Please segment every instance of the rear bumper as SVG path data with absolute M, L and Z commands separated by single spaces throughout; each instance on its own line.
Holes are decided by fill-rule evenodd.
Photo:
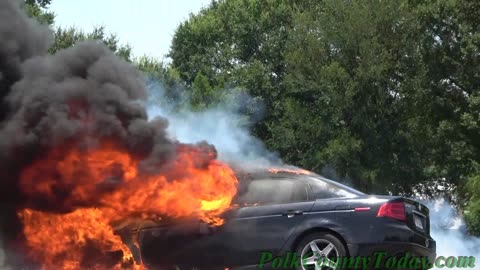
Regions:
M 414 243 L 404 242 L 393 242 L 357 244 L 349 244 L 347 245 L 351 258 L 367 258 L 368 262 L 368 269 L 428 269 L 433 267 L 433 264 L 436 258 L 436 243 L 432 240 L 429 244 L 428 248 Z
M 362 258 L 370 259 L 370 263 L 373 263 L 373 267 L 363 267 L 369 269 L 382 269 L 381 267 L 375 267 L 379 256 L 383 255 L 384 259 L 382 263 L 385 269 L 402 269 L 398 263 L 399 259 L 403 259 L 401 262 L 407 261 L 407 265 L 412 261 L 416 260 L 423 263 L 417 267 L 406 267 L 406 269 L 427 269 L 432 268 L 436 258 L 436 241 L 427 233 L 421 233 L 411 228 L 404 222 L 387 218 L 376 218 L 372 212 L 372 219 L 365 217 L 355 220 L 356 226 L 351 226 L 341 234 L 345 240 L 349 253 L 350 258 Z M 390 265 L 397 261 L 395 265 Z

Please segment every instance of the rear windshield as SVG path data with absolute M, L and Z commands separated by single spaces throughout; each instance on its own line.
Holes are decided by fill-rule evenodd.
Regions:
M 339 198 L 345 197 L 346 198 L 351 198 L 363 195 L 366 195 L 359 191 L 347 186 L 331 180 L 329 180 L 320 176 L 312 176 L 307 178 L 309 178 L 309 182 L 312 186 L 313 192 L 316 199 Z

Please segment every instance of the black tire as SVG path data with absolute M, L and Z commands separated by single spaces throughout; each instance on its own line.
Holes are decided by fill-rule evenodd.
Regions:
M 297 246 L 295 251 L 298 256 L 302 256 L 302 252 L 304 252 L 304 249 L 308 248 L 307 245 L 310 246 L 310 243 L 318 240 L 319 243 L 325 242 L 325 245 L 327 245 L 327 242 L 332 243 L 334 247 L 337 254 L 336 257 L 343 257 L 347 256 L 347 250 L 342 241 L 335 236 L 329 233 L 325 232 L 319 232 L 313 233 L 307 235 L 301 240 Z M 304 269 L 303 261 L 297 270 L 302 270 L 315 269 L 314 266 L 311 269 L 307 264 Z M 337 265 L 336 270 L 341 270 L 340 265 Z M 322 269 L 333 269 L 331 268 L 323 267 Z M 319 247 L 320 249 L 323 247 Z M 306 256 L 309 257 L 311 256 Z

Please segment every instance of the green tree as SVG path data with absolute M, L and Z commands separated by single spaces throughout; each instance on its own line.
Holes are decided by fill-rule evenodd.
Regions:
M 50 49 L 50 53 L 54 53 L 59 50 L 67 48 L 73 46 L 77 42 L 87 40 L 97 40 L 104 43 L 108 47 L 116 54 L 120 57 L 129 62 L 133 61 L 131 53 L 131 46 L 127 44 L 128 45 L 122 45 L 115 34 L 107 34 L 104 25 L 100 27 L 96 27 L 91 33 L 86 33 L 82 31 L 72 27 L 65 29 L 60 27 L 56 29 L 55 34 L 55 38 L 54 43 Z
M 467 205 L 465 213 L 466 222 L 469 230 L 473 235 L 480 235 L 480 174 L 477 173 L 476 175 L 471 177 L 468 181 L 466 186 L 467 192 L 466 192 L 469 199 L 468 205 Z
M 289 30 L 292 26 L 294 11 L 307 5 L 310 1 L 264 0 L 221 0 L 212 2 L 210 6 L 197 14 L 193 15 L 179 26 L 174 36 L 169 55 L 172 59 L 172 67 L 179 71 L 181 77 L 189 86 L 193 84 L 199 74 L 207 79 L 214 92 L 218 97 L 226 89 L 245 89 L 254 97 L 264 102 L 266 108 L 264 121 L 255 126 L 254 130 L 257 136 L 264 139 L 270 136 L 266 126 L 272 120 L 274 104 L 277 100 L 277 96 L 282 90 L 282 83 L 285 72 L 285 48 Z M 210 91 L 210 87 L 196 89 L 204 89 Z
M 478 32 L 480 21 L 477 1 L 454 1 L 441 0 L 430 3 L 413 3 L 418 24 L 418 28 L 421 33 L 418 40 L 421 54 L 419 60 L 426 66 L 420 92 L 416 91 L 411 94 L 411 104 L 422 104 L 422 110 L 417 112 L 411 119 L 408 124 L 417 126 L 417 129 L 412 129 L 413 134 L 426 150 L 426 154 L 430 157 L 429 172 L 432 178 L 443 178 L 456 185 L 461 186 L 465 184 L 465 180 L 474 170 L 474 163 L 480 159 L 480 152 L 478 134 L 478 116 L 478 93 L 480 84 L 479 65 L 480 36 Z
M 335 1 L 325 0 L 314 9 L 297 13 L 295 19 L 296 23 L 289 37 L 290 42 L 287 57 L 287 71 L 283 104 L 278 107 L 278 121 L 271 125 L 272 137 L 268 144 L 279 150 L 292 161 L 304 167 L 321 171 L 324 166 L 333 166 L 341 176 L 350 178 L 356 186 L 368 192 L 410 192 L 412 184 L 422 180 L 420 163 L 413 158 L 415 154 L 402 130 L 403 109 L 401 95 L 413 87 L 415 79 L 405 82 L 405 78 L 423 67 L 408 59 L 416 54 L 414 47 L 406 44 L 413 34 L 412 14 L 396 2 L 368 1 Z
M 200 109 L 205 108 L 214 103 L 215 103 L 215 96 L 214 91 L 207 78 L 202 73 L 198 73 L 195 78 L 192 84 L 191 100 L 191 104 L 193 108 Z
M 183 86 L 184 82 L 181 80 L 179 72 L 173 68 L 166 64 L 154 58 L 146 56 L 142 56 L 133 60 L 137 67 L 148 76 L 161 82 L 168 86 L 172 87 L 176 85 L 179 86 Z
M 153 97 L 152 101 L 161 106 L 164 105 L 172 109 L 179 111 L 186 108 L 191 108 L 186 95 L 187 93 L 187 86 L 182 80 L 178 71 L 170 66 L 150 57 L 145 56 L 134 59 L 134 62 L 140 71 L 144 73 L 147 79 L 147 83 L 150 91 L 154 91 L 150 95 L 151 99 Z
M 49 25 L 53 25 L 54 20 L 54 16 L 55 17 L 53 12 L 48 11 L 48 6 L 50 5 L 51 1 L 52 0 L 26 0 L 24 1 L 27 14 L 31 17 L 33 17 L 37 19 L 40 23 L 48 24 Z
M 37 5 L 43 8 L 45 8 L 49 5 L 51 4 L 51 0 L 25 0 L 25 3 L 29 5 Z

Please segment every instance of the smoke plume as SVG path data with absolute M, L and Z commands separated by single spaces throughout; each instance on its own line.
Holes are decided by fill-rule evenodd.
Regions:
M 480 238 L 469 236 L 466 232 L 465 224 L 463 219 L 456 209 L 444 199 L 439 199 L 426 203 L 430 210 L 431 230 L 431 234 L 437 243 L 437 257 L 442 256 L 446 258 L 450 256 L 474 256 L 476 260 L 480 259 Z M 465 269 L 463 268 L 448 268 L 451 269 Z M 478 265 L 479 261 L 474 263 Z M 433 268 L 437 270 L 441 268 Z
M 219 159 L 240 167 L 245 166 L 251 168 L 255 166 L 261 167 L 278 166 L 284 166 L 278 155 L 266 149 L 262 141 L 252 135 L 251 130 L 252 125 L 262 118 L 263 110 L 263 104 L 240 89 L 227 89 L 218 94 L 224 97 L 217 105 L 201 110 L 194 110 L 189 106 L 191 98 L 187 92 L 180 88 L 176 89 L 178 98 L 173 100 L 166 95 L 166 91 L 162 84 L 153 80 L 147 80 L 147 86 L 149 94 L 147 105 L 148 118 L 162 117 L 168 119 L 170 124 L 167 130 L 170 137 L 175 138 L 183 142 L 192 143 L 205 140 L 214 145 L 218 152 Z M 247 118 L 244 112 L 250 110 L 250 114 Z

